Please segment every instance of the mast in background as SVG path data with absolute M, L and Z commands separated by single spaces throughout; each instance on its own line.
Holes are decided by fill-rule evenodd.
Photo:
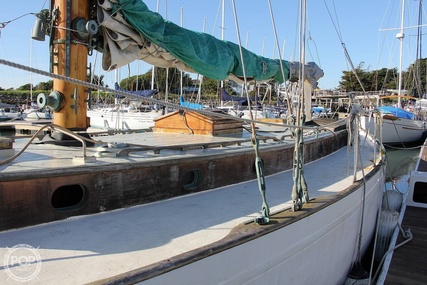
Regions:
M 224 40 L 225 21 L 225 0 L 220 0 L 222 5 L 222 9 L 221 16 L 222 14 L 221 23 L 221 40 Z M 222 95 L 222 91 L 224 88 L 224 82 L 222 79 L 220 82 L 220 91 L 218 95 L 218 97 L 220 104 L 219 104 L 222 108 L 223 104 Z
M 151 89 L 153 90 L 155 89 L 154 86 L 155 71 L 155 67 L 153 64 L 152 68 L 152 72 L 151 85 Z M 157 0 L 156 12 L 159 13 L 159 4 L 160 0 Z
M 183 96 L 183 72 L 184 71 L 180 70 L 180 96 Z M 180 13 L 180 26 L 182 29 L 183 25 L 183 6 L 181 6 Z M 168 89 L 168 84 L 167 87 Z
M 421 70 L 422 64 L 421 65 L 422 57 L 422 21 L 423 23 L 422 16 L 422 8 L 423 10 L 422 0 L 419 1 L 418 10 L 418 15 L 417 38 L 415 68 L 415 80 L 414 78 L 416 91 L 419 98 L 422 98 L 425 93 L 426 92 L 422 89 L 427 90 L 427 85 L 424 89 L 421 73 L 422 74 Z
M 32 105 L 33 99 L 33 89 L 32 76 L 32 72 L 30 72 L 30 101 Z M 32 67 L 32 51 L 33 49 L 32 44 L 32 40 L 34 39 L 30 38 L 30 67 Z M 33 29 L 31 29 L 31 35 L 33 35 Z
M 405 0 L 402 0 L 401 11 L 401 24 L 400 31 L 396 36 L 397 40 L 398 38 L 400 42 L 399 64 L 399 71 L 398 90 L 398 106 L 400 109 L 401 105 L 401 97 L 402 81 L 402 77 L 403 53 L 403 49 L 404 29 L 404 18 L 405 4 Z

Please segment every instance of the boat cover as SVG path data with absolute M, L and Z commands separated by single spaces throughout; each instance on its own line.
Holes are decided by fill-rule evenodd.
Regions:
M 155 66 L 166 68 L 173 67 L 188 72 L 201 74 L 212 79 L 220 80 L 231 79 L 240 83 L 244 82 L 243 66 L 241 59 L 239 46 L 231 42 L 217 39 L 209 34 L 192 31 L 181 27 L 169 21 L 163 19 L 160 14 L 150 11 L 144 2 L 140 0 L 98 0 L 98 20 L 103 36 L 104 45 L 102 67 L 107 71 L 116 69 L 138 59 L 143 60 Z M 297 81 L 302 65 L 299 63 L 282 60 L 284 76 L 281 71 L 280 60 L 266 58 L 255 54 L 242 47 L 246 77 L 248 81 L 262 82 L 272 80 L 282 83 L 287 80 Z M 313 61 L 304 66 L 305 79 L 315 86 L 319 78 L 323 77 L 323 72 Z
M 223 87 L 221 90 L 221 101 L 231 101 L 239 103 L 237 104 L 242 106 L 246 105 L 247 106 L 248 104 L 247 100 L 248 101 L 247 97 L 235 96 L 233 96 L 227 93 L 227 92 Z M 255 98 L 251 98 L 251 101 L 254 102 L 255 100 Z M 258 98 L 257 101 L 259 101 Z
M 180 97 L 180 105 L 186 107 L 198 110 L 202 110 L 203 109 L 203 105 L 197 103 L 193 103 L 185 101 L 182 95 Z
M 151 97 L 158 93 L 159 92 L 155 89 L 146 90 L 130 91 L 124 89 L 120 87 L 118 83 L 116 81 L 115 83 L 115 90 L 123 91 L 131 94 L 134 95 L 142 97 Z M 118 97 L 117 94 L 116 97 Z
M 404 110 L 403 109 L 391 106 L 382 106 L 377 109 L 382 113 L 386 114 L 390 114 L 400 118 L 410 119 L 414 119 L 414 114 L 408 111 Z

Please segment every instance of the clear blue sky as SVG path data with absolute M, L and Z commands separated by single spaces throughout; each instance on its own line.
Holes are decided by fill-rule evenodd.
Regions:
M 314 61 L 324 70 L 325 76 L 318 82 L 321 89 L 332 89 L 338 86 L 343 70 L 349 70 L 349 66 L 345 58 L 341 42 L 332 21 L 336 26 L 355 66 L 363 62 L 366 69 L 373 70 L 385 67 L 389 68 L 398 67 L 399 42 L 395 37 L 398 30 L 385 32 L 379 29 L 400 28 L 400 0 L 309 0 L 307 9 L 308 13 L 307 34 L 307 61 Z M 49 71 L 49 60 L 48 37 L 45 42 L 33 41 L 30 37 L 35 18 L 33 15 L 28 15 L 7 24 L 4 28 L 0 28 L 0 58 L 47 71 Z M 242 45 L 257 54 L 272 58 L 278 58 L 268 1 L 252 0 L 235 0 Z M 221 38 L 221 19 L 220 0 L 159 0 L 159 12 L 164 18 L 181 25 L 181 10 L 184 28 L 202 32 L 205 25 L 205 32 Z M 298 0 L 271 0 L 280 49 L 284 52 L 283 60 L 298 60 Z M 7 22 L 28 13 L 37 13 L 43 8 L 48 8 L 49 0 L 13 1 L 0 0 L 0 22 Z M 31 82 L 34 84 L 51 79 L 0 65 L 0 88 L 15 88 Z M 237 43 L 237 35 L 231 0 L 225 0 L 225 22 L 224 39 Z M 415 59 L 415 40 L 416 29 L 406 29 L 405 34 L 405 49 L 403 69 L 407 68 Z M 418 0 L 407 0 L 405 26 L 416 26 Z M 142 75 L 152 67 L 142 62 L 131 64 L 132 76 L 137 69 Z M 94 72 L 104 74 L 104 81 L 111 87 L 114 81 L 114 72 L 105 73 L 101 70 Z M 150 10 L 157 11 L 157 0 L 144 0 Z M 129 74 L 127 67 L 119 71 L 120 80 L 126 78 Z M 98 59 L 103 55 L 98 54 Z M 91 61 L 96 57 L 92 56 Z

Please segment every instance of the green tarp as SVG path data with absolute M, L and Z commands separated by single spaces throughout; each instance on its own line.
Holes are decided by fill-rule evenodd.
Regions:
M 213 79 L 224 80 L 231 74 L 241 78 L 244 76 L 240 53 L 239 46 L 231 42 L 220 40 L 208 34 L 192 31 L 181 27 L 169 21 L 163 19 L 160 14 L 150 11 L 144 2 L 137 0 L 117 0 L 118 3 L 113 6 L 112 12 L 120 11 L 123 15 L 126 21 L 133 26 L 136 30 L 153 43 L 164 49 L 198 73 Z M 269 59 L 255 54 L 243 48 L 244 65 L 247 78 L 258 81 L 265 81 L 273 79 L 281 83 L 284 81 L 282 74 L 279 60 Z M 289 75 L 290 71 L 288 62 L 283 60 L 283 64 L 286 80 L 289 79 Z

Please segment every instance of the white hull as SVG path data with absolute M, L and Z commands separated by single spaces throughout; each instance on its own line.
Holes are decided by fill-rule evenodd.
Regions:
M 404 143 L 411 143 L 420 142 L 426 129 L 426 125 L 424 121 L 400 118 L 396 118 L 395 120 L 389 119 L 382 117 L 382 123 L 381 128 L 379 128 L 375 118 L 371 117 L 363 116 L 361 119 L 362 128 L 369 131 L 372 134 L 376 134 L 377 138 L 381 138 L 381 142 L 384 144 L 389 144 L 394 145 Z
M 20 112 L 6 112 L 2 110 L 0 110 L 0 121 L 9 121 L 22 120 L 25 118 L 25 114 L 24 114 Z
M 295 223 L 253 240 L 183 267 L 142 283 L 144 284 L 261 284 L 344 284 L 347 274 L 350 270 L 356 257 L 357 240 L 361 217 L 363 186 L 359 186 L 357 190 L 339 201 L 318 212 Z M 363 230 L 362 251 L 365 251 L 374 233 L 378 210 L 381 204 L 382 192 L 384 185 L 384 171 L 380 171 L 367 182 L 367 189 Z
M 25 119 L 25 120 L 29 121 L 44 120 L 51 120 L 52 118 L 52 112 L 48 111 L 41 111 L 37 109 L 26 109 L 23 114 Z

